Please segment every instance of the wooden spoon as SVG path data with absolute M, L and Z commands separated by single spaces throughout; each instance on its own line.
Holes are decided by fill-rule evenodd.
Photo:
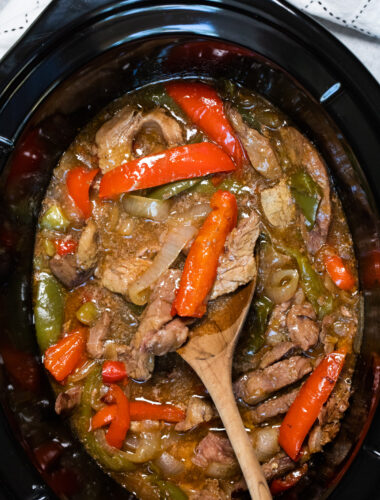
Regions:
M 230 326 L 213 333 L 207 333 L 207 327 L 201 329 L 205 334 L 198 335 L 197 331 L 186 345 L 177 351 L 182 358 L 191 366 L 200 378 L 207 389 L 217 409 L 241 468 L 251 496 L 255 500 L 266 500 L 272 498 L 260 465 L 255 455 L 253 447 L 246 432 L 233 394 L 231 377 L 232 359 L 237 339 L 249 309 L 255 288 L 255 283 L 253 282 L 240 291 L 240 303 L 243 299 L 244 304 L 239 313 Z M 215 320 L 210 318 L 215 330 Z

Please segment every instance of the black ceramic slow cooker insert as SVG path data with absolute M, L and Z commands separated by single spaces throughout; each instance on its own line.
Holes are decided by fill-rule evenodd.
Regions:
M 380 250 L 378 209 L 380 201 L 380 87 L 358 60 L 325 30 L 285 2 L 266 0 L 202 0 L 191 2 L 129 0 L 109 3 L 100 0 L 55 0 L 0 65 L 0 348 L 1 355 L 0 469 L 1 499 L 56 499 L 51 487 L 62 497 L 77 499 L 131 498 L 129 494 L 111 481 L 84 452 L 65 421 L 54 414 L 53 399 L 45 374 L 38 364 L 32 312 L 31 281 L 34 234 L 37 215 L 54 166 L 77 132 L 102 106 L 131 89 L 175 77 L 230 78 L 260 93 L 286 112 L 295 123 L 317 146 L 326 160 L 341 198 L 354 240 L 364 301 L 361 344 L 350 407 L 346 414 L 338 437 L 315 460 L 308 477 L 283 498 L 378 499 L 380 443 L 378 419 L 372 422 L 379 397 L 380 365 L 379 319 L 380 285 L 377 281 Z M 39 452 L 49 443 L 55 455 L 49 464 L 41 463 Z

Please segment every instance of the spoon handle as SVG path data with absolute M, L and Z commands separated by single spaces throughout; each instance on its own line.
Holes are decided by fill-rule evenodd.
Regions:
M 253 447 L 246 432 L 236 404 L 232 389 L 230 370 L 226 369 L 226 365 L 224 356 L 217 356 L 201 364 L 203 368 L 193 366 L 202 380 L 214 402 L 227 433 L 241 468 L 251 496 L 252 500 L 270 500 L 272 497 L 260 465 L 255 455 Z

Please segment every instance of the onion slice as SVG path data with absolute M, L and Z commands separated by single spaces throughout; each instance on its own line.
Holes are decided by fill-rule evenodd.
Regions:
M 119 450 L 108 445 L 106 440 L 104 431 L 99 430 L 94 432 L 97 439 L 106 452 L 111 455 L 116 455 L 123 459 L 127 460 L 134 463 L 144 463 L 154 459 L 161 453 L 161 431 L 145 432 L 140 433 L 138 437 L 138 445 L 134 453 L 131 452 Z
M 128 195 L 123 195 L 122 201 L 123 207 L 130 215 L 149 219 L 157 221 L 165 220 L 168 216 L 170 207 L 170 202 L 165 200 L 160 200 L 134 195 Z
M 143 292 L 152 286 L 170 266 L 175 260 L 188 241 L 192 239 L 198 230 L 190 225 L 175 225 L 169 232 L 163 246 L 154 259 L 151 266 L 129 287 L 128 292 L 130 298 L 133 303 L 137 305 L 144 305 L 147 301 L 147 294 Z
M 279 304 L 286 302 L 292 298 L 297 290 L 298 286 L 299 276 L 297 269 L 278 269 L 273 271 L 269 278 L 265 287 L 265 293 L 274 303 Z
M 154 462 L 165 476 L 175 476 L 181 474 L 185 468 L 183 463 L 165 451 L 164 451 Z
M 175 211 L 171 212 L 170 216 L 175 222 L 185 224 L 200 225 L 207 216 L 212 210 L 209 203 L 201 203 L 191 207 L 188 211 L 179 214 Z

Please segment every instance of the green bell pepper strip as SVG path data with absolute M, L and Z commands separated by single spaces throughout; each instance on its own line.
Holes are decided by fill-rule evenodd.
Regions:
M 231 177 L 225 179 L 218 185 L 215 187 L 210 178 L 204 179 L 199 182 L 191 191 L 207 195 L 212 195 L 218 190 L 224 190 L 229 191 L 233 194 L 238 195 L 242 193 L 245 186 L 237 180 Z
M 160 200 L 166 200 L 180 193 L 189 189 L 201 182 L 201 179 L 191 179 L 187 180 L 182 180 L 167 184 L 154 189 L 150 192 L 149 197 Z
M 61 330 L 64 314 L 64 293 L 58 281 L 50 273 L 42 272 L 38 276 L 36 286 L 34 311 L 37 340 L 41 350 L 43 353 L 50 346 L 58 341 Z
M 296 203 L 302 212 L 305 218 L 305 224 L 309 232 L 314 226 L 316 221 L 317 213 L 321 199 L 321 189 L 308 173 L 304 171 L 300 171 L 290 176 L 290 186 L 292 194 Z
M 248 314 L 248 317 L 246 323 L 246 328 L 248 328 L 249 333 L 244 350 L 245 354 L 252 356 L 262 347 L 265 341 L 265 332 L 270 315 L 273 309 L 273 304 L 271 300 L 264 296 L 256 296 L 254 299 Z
M 300 273 L 301 285 L 308 300 L 312 305 L 317 314 L 318 318 L 321 319 L 332 311 L 334 306 L 334 297 L 325 287 L 319 274 L 315 271 L 306 255 L 304 255 L 298 250 L 291 248 L 279 248 L 280 251 L 292 257 L 296 260 L 298 268 Z
M 135 470 L 136 466 L 124 456 L 123 452 L 115 449 L 111 456 L 98 440 L 94 432 L 90 431 L 90 422 L 92 415 L 92 411 L 91 400 L 93 391 L 98 389 L 102 383 L 101 372 L 101 366 L 99 365 L 91 370 L 85 381 L 80 405 L 78 409 L 79 418 L 78 422 L 79 432 L 88 451 L 100 464 L 109 470 L 116 472 L 127 472 Z
M 236 84 L 235 84 L 229 80 L 224 80 L 220 89 L 222 95 L 232 102 L 232 103 L 241 116 L 243 120 L 249 127 L 261 132 L 261 124 L 257 119 L 252 111 L 252 108 L 246 108 L 241 102 L 239 98 L 239 89 Z
M 40 228 L 61 231 L 65 231 L 70 223 L 61 209 L 58 205 L 53 205 L 44 213 L 40 221 Z

